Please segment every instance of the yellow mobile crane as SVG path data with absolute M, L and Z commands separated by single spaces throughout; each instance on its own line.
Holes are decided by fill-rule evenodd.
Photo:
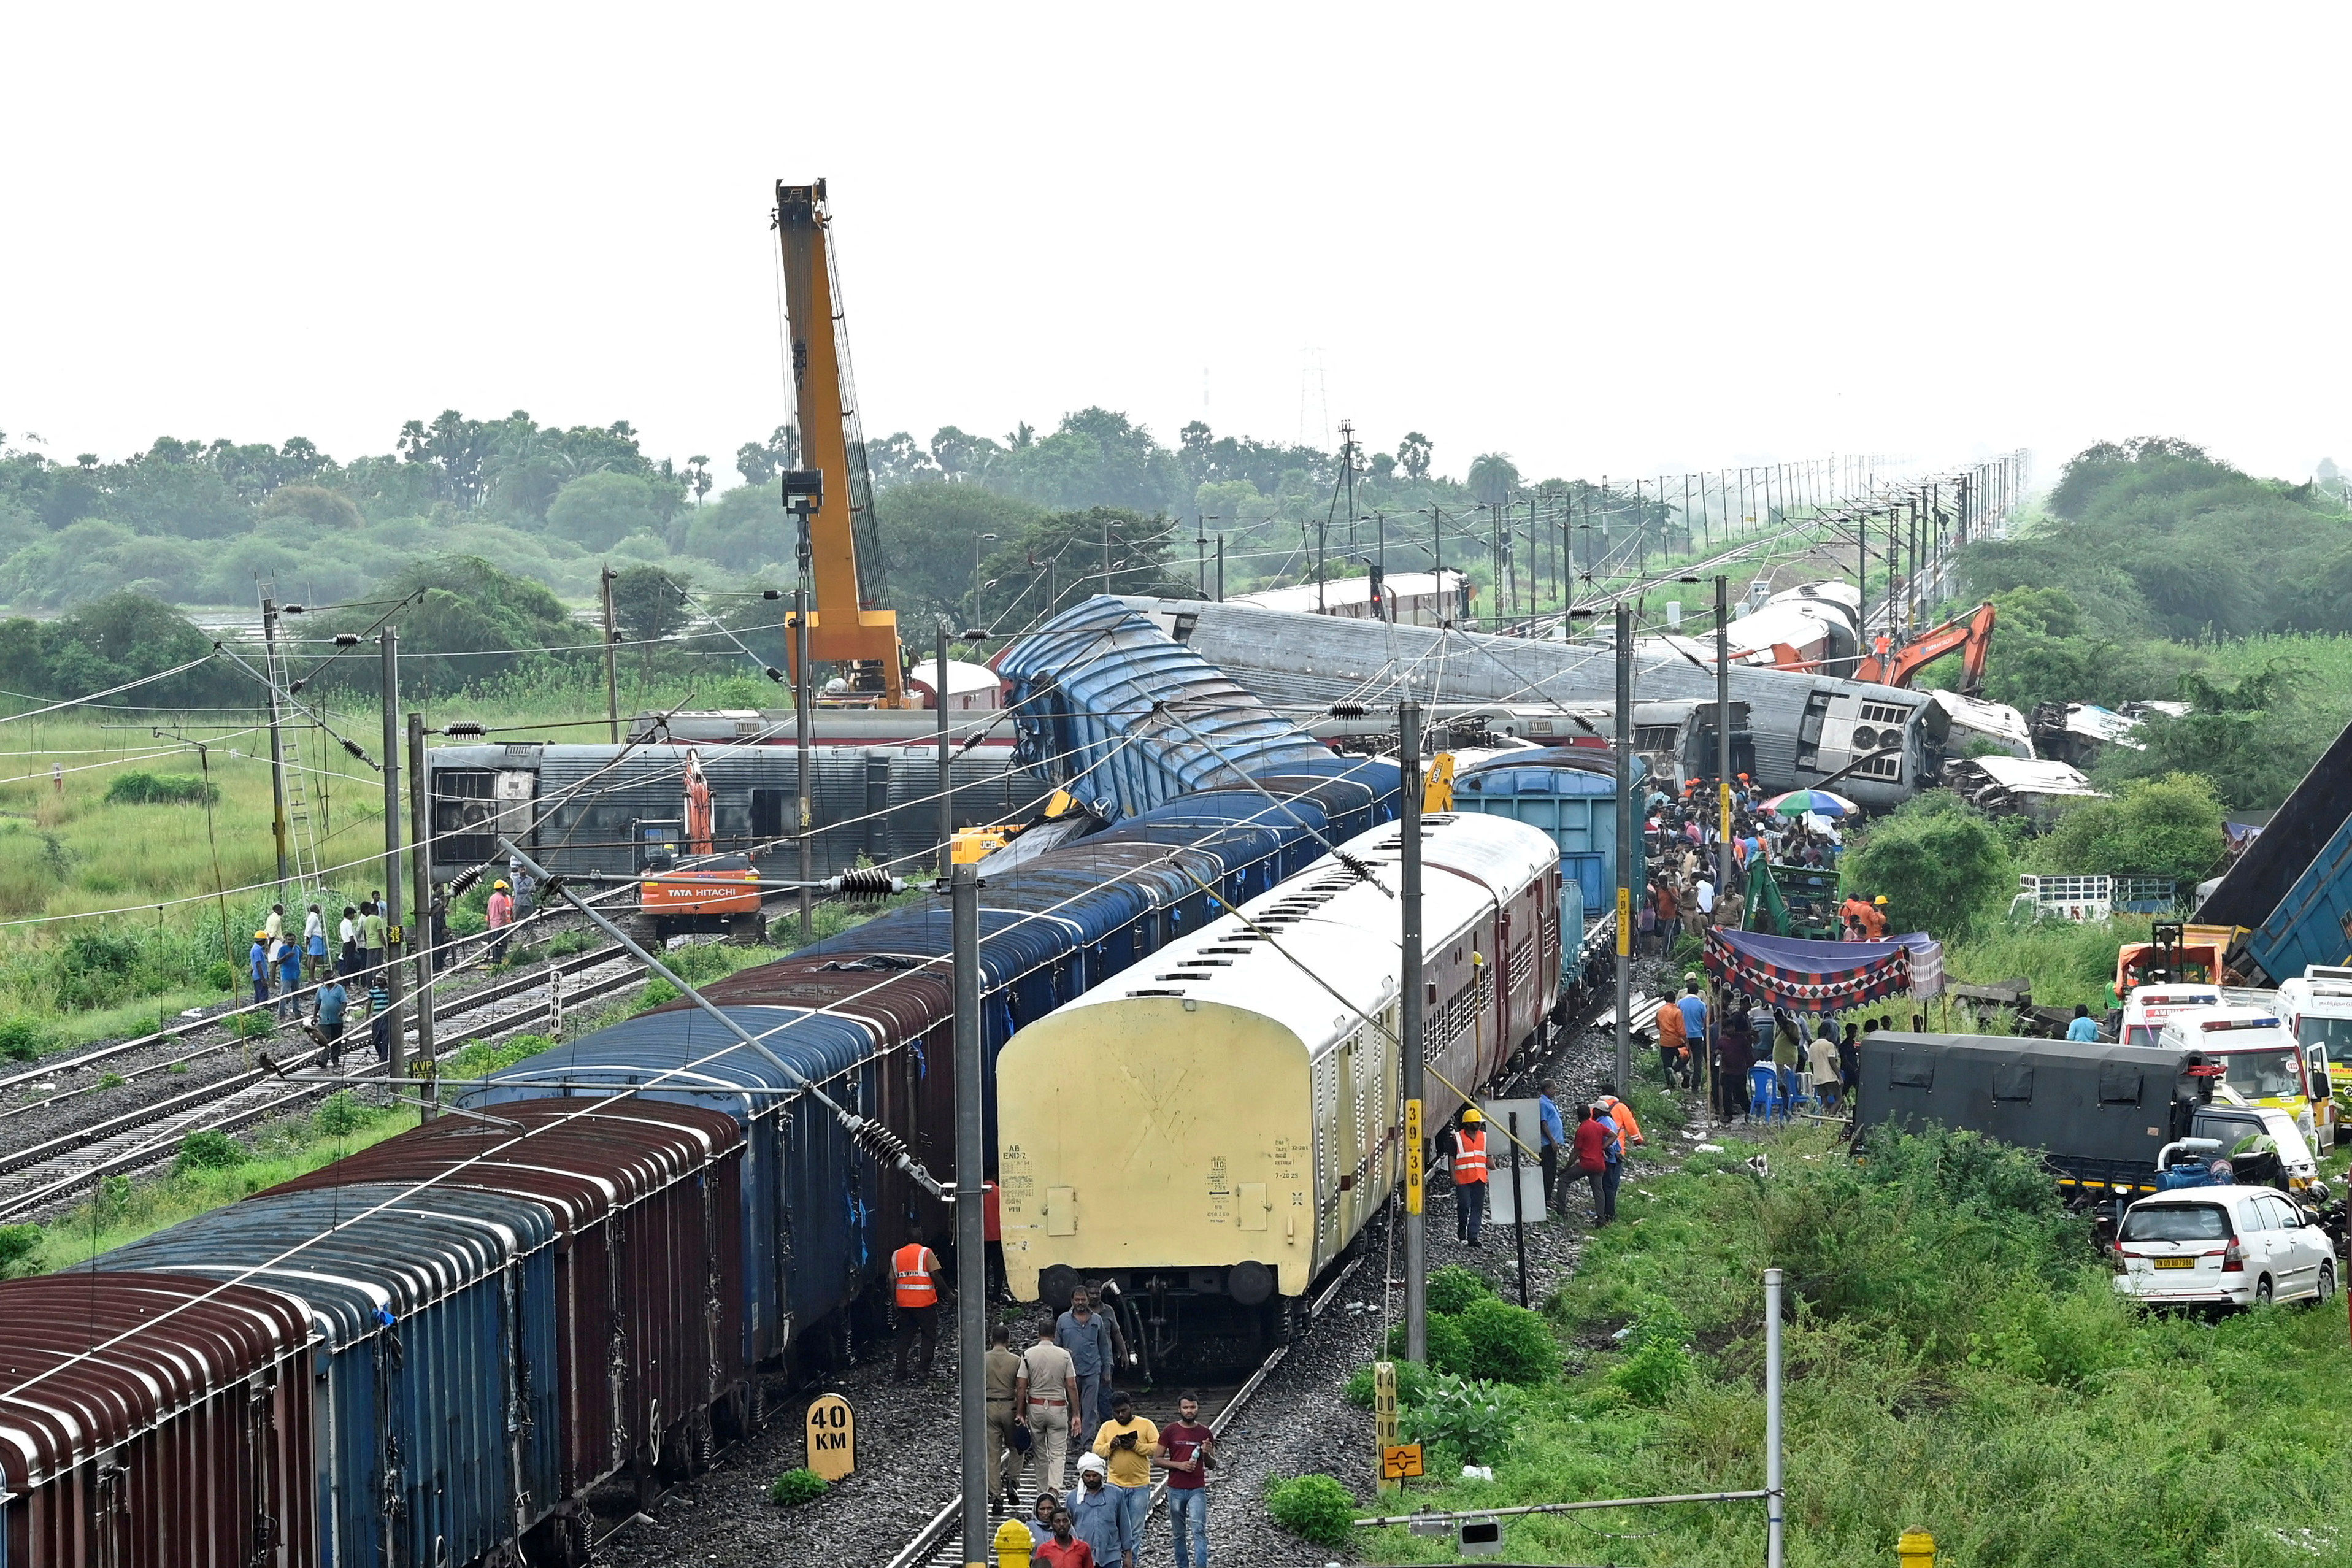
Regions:
M 783 505 L 800 520 L 799 559 L 803 576 L 813 584 L 814 609 L 808 615 L 808 658 L 843 666 L 848 691 L 835 705 L 899 709 L 921 706 L 906 696 L 903 657 L 895 612 L 880 606 L 882 563 L 863 437 L 854 393 L 841 305 L 836 289 L 825 182 L 810 185 L 777 184 L 774 220 L 780 237 L 803 468 L 783 475 Z M 799 680 L 797 637 L 787 637 L 788 658 Z

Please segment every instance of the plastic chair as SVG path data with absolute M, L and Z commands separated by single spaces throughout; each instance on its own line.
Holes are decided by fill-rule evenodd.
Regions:
M 1779 1070 L 1783 1079 L 1781 1098 L 1784 1114 L 1791 1119 L 1799 1110 L 1809 1107 L 1816 1113 L 1822 1111 L 1822 1104 L 1813 1090 L 1810 1078 L 1799 1069 L 1783 1068 Z
M 1768 1063 L 1752 1066 L 1748 1072 L 1749 1116 L 1769 1121 L 1785 1117 L 1785 1109 L 1781 1103 L 1777 1073 L 1772 1066 Z

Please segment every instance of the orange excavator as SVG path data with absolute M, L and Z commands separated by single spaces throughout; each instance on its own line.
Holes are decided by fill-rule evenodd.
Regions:
M 681 932 L 717 931 L 738 943 L 756 944 L 766 938 L 760 875 L 751 857 L 740 853 L 714 854 L 715 817 L 711 790 L 698 749 L 686 753 L 683 816 L 678 819 L 640 819 L 632 826 L 640 869 L 638 936 L 656 943 Z
M 783 475 L 783 506 L 801 521 L 800 563 L 814 589 L 814 606 L 807 617 L 809 659 L 843 667 L 845 689 L 827 698 L 828 705 L 893 709 L 921 707 L 906 691 L 903 654 L 894 611 L 881 607 L 881 559 L 871 487 L 837 289 L 825 182 L 809 185 L 777 184 L 774 222 L 780 237 L 803 468 Z M 787 635 L 787 657 L 799 681 L 797 638 Z
M 1872 655 L 1864 658 L 1853 675 L 1853 679 L 1908 689 L 1919 670 L 1955 650 L 1962 653 L 1964 676 L 1959 690 L 1965 695 L 1976 695 L 1981 684 L 1996 617 L 1995 605 L 1986 602 L 1964 616 L 1951 619 L 1895 649 L 1883 634 L 1877 640 Z

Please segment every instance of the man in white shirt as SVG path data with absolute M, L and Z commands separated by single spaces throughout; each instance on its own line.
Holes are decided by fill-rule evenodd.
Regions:
M 1703 917 L 1712 917 L 1715 901 L 1715 889 L 1711 880 L 1704 876 L 1696 880 L 1695 890 L 1697 908 Z

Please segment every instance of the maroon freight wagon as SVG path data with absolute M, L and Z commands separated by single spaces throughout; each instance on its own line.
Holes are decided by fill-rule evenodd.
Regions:
M 318 1562 L 309 1316 L 299 1302 L 268 1290 L 173 1274 L 81 1273 L 0 1282 L 0 1568 L 312 1568 Z
M 629 1099 L 520 1101 L 486 1113 L 446 1115 L 270 1191 L 318 1190 L 362 1183 L 423 1183 L 479 1189 L 533 1201 L 551 1212 L 559 1235 L 556 1261 L 559 1409 L 564 1431 L 562 1496 L 551 1527 L 576 1538 L 587 1521 L 580 1506 L 591 1485 L 625 1472 L 647 1489 L 656 1472 L 681 1473 L 707 1466 L 717 1435 L 740 1436 L 757 1422 L 756 1386 L 745 1365 L 740 1183 L 744 1142 L 740 1123 L 721 1111 Z

